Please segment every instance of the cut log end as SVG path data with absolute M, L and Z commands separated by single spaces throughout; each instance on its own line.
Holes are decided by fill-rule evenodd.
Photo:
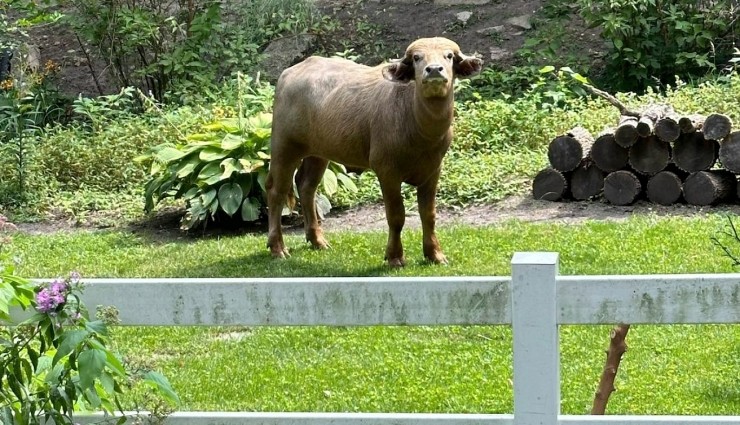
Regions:
M 590 157 L 598 168 L 607 173 L 616 171 L 625 168 L 628 163 L 628 149 L 620 145 L 616 142 L 614 134 L 610 133 L 604 133 L 597 138 L 592 147 Z
M 730 199 L 736 195 L 737 191 L 737 180 L 734 174 L 726 170 L 713 170 L 709 171 L 700 171 L 692 174 L 687 177 L 683 185 L 683 191 L 686 202 L 693 205 L 704 206 L 713 205 Z
M 669 171 L 661 171 L 650 178 L 647 183 L 646 194 L 650 201 L 662 205 L 671 205 L 679 201 L 682 193 L 682 180 L 676 173 Z
M 740 131 L 729 134 L 719 145 L 719 160 L 724 168 L 737 174 L 740 174 Z
M 638 177 L 630 171 L 624 170 L 620 170 L 608 174 L 604 182 L 604 196 L 608 202 L 617 205 L 630 205 L 635 201 L 642 191 L 642 185 Z
M 670 145 L 655 136 L 644 138 L 640 138 L 629 150 L 629 164 L 637 171 L 644 174 L 651 175 L 663 170 L 670 161 Z
M 585 161 L 571 174 L 570 188 L 573 198 L 577 200 L 586 200 L 600 195 L 603 190 L 605 173 L 590 161 Z
M 673 162 L 681 169 L 688 172 L 694 172 L 708 170 L 714 166 L 718 157 L 719 145 L 715 140 L 706 140 L 702 132 L 685 133 L 674 143 L 672 152 L 673 158 Z
M 705 120 L 703 126 L 703 131 L 706 138 L 712 140 L 721 141 L 730 134 L 732 126 L 732 122 L 730 118 L 723 114 L 710 114 Z
M 533 184 L 533 195 L 534 199 L 539 200 L 557 201 L 565 197 L 568 189 L 567 180 L 565 176 L 560 172 L 550 167 L 539 172 L 535 177 Z

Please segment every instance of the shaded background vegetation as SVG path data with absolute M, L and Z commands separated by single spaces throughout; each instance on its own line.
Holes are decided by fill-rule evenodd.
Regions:
M 142 215 L 145 194 L 152 204 L 183 205 L 202 204 L 197 211 L 218 218 L 223 200 L 242 200 L 264 212 L 259 195 L 247 195 L 260 181 L 237 190 L 235 183 L 242 174 L 256 172 L 242 162 L 232 173 L 213 183 L 215 191 L 189 193 L 178 180 L 156 180 L 167 167 L 182 179 L 202 173 L 207 163 L 217 159 L 235 164 L 215 141 L 224 135 L 212 136 L 210 156 L 192 164 L 175 164 L 170 149 L 189 150 L 217 123 L 271 110 L 272 86 L 262 78 L 264 51 L 271 41 L 311 36 L 314 41 L 310 52 L 372 62 L 392 55 L 377 24 L 356 16 L 341 22 L 337 14 L 323 14 L 313 1 L 268 0 L 223 2 L 187 0 L 155 1 L 99 0 L 40 1 L 4 0 L 0 29 L 0 44 L 6 57 L 12 52 L 12 71 L 3 73 L 0 90 L 0 209 L 22 220 L 64 217 L 79 223 L 111 224 Z M 534 30 L 506 68 L 491 66 L 474 79 L 459 84 L 455 144 L 444 165 L 445 174 L 440 191 L 440 203 L 447 206 L 493 201 L 525 191 L 533 174 L 545 165 L 544 149 L 551 138 L 577 124 L 597 133 L 616 119 L 616 109 L 586 96 L 575 82 L 555 71 L 564 65 L 591 78 L 598 86 L 621 91 L 620 98 L 634 107 L 656 100 L 672 103 L 680 112 L 723 112 L 738 120 L 738 80 L 735 74 L 738 4 L 731 0 L 704 2 L 686 1 L 624 0 L 609 2 L 546 0 L 533 19 Z M 58 62 L 34 63 L 34 53 L 27 42 L 33 31 L 72 33 L 93 76 L 99 96 L 71 98 L 61 93 Z M 333 205 L 348 206 L 377 201 L 380 194 L 371 172 L 352 180 L 339 168 L 326 180 Z M 598 62 L 577 53 L 563 54 L 562 45 L 574 42 L 562 28 L 576 17 L 599 30 L 606 50 Z M 233 135 L 249 145 L 250 136 L 240 129 Z M 541 72 L 543 65 L 554 65 L 554 71 Z M 257 218 L 251 209 L 242 218 Z M 235 213 L 231 203 L 225 212 Z

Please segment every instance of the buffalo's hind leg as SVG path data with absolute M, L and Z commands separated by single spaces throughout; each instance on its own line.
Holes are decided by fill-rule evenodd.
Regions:
M 273 144 L 273 151 L 266 183 L 268 203 L 268 221 L 269 225 L 267 246 L 274 258 L 284 258 L 289 256 L 289 252 L 283 241 L 281 220 L 283 207 L 286 203 L 289 192 L 292 188 L 292 176 L 301 158 L 295 158 L 280 154 Z
M 324 236 L 321 228 L 319 224 L 315 197 L 318 186 L 322 179 L 328 164 L 328 160 L 318 157 L 306 157 L 299 168 L 295 178 L 296 184 L 298 190 L 304 218 L 304 224 L 306 239 L 316 249 L 325 249 L 330 247 Z

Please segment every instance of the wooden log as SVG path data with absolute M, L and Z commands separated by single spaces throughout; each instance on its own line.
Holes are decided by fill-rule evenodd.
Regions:
M 668 143 L 672 143 L 678 139 L 681 133 L 681 130 L 677 120 L 670 116 L 664 116 L 657 121 L 654 128 L 654 132 L 657 137 L 661 140 Z
M 573 171 L 589 153 L 594 140 L 593 136 L 585 129 L 581 127 L 575 127 L 565 134 L 557 137 L 552 140 L 548 148 L 548 157 L 552 168 L 562 172 L 566 172 Z
M 708 116 L 704 122 L 702 129 L 706 138 L 712 140 L 721 141 L 731 133 L 732 123 L 729 117 L 725 115 L 716 113 Z
M 718 157 L 719 143 L 713 140 L 707 140 L 701 131 L 682 134 L 674 144 L 672 150 L 673 161 L 680 169 L 690 173 L 700 171 L 708 170 L 714 166 Z
M 604 196 L 607 201 L 616 205 L 627 205 L 631 204 L 635 201 L 642 191 L 642 184 L 636 174 L 627 170 L 620 170 L 608 174 L 604 181 Z
M 638 119 L 636 117 L 628 116 L 621 116 L 618 126 L 614 132 L 614 138 L 617 144 L 623 147 L 627 148 L 633 145 L 637 140 L 639 136 L 637 130 Z
M 590 160 L 585 160 L 574 170 L 570 178 L 570 190 L 574 199 L 579 200 L 584 200 L 592 198 L 599 195 L 603 190 L 605 173 Z
M 629 149 L 629 164 L 634 170 L 647 175 L 651 175 L 663 170 L 670 161 L 671 150 L 669 144 L 661 140 L 656 136 L 642 137 Z
M 678 123 L 682 133 L 691 133 L 702 129 L 705 118 L 703 115 L 697 114 L 693 114 L 680 117 Z
M 683 185 L 684 198 L 689 204 L 702 206 L 713 205 L 730 199 L 736 195 L 737 189 L 737 179 L 734 174 L 726 170 L 712 170 L 710 171 L 701 171 L 690 174 L 686 179 Z
M 539 200 L 557 201 L 567 196 L 568 187 L 566 175 L 552 168 L 547 168 L 540 171 L 535 177 L 533 183 L 533 195 L 534 199 Z
M 637 132 L 640 137 L 647 137 L 654 134 L 654 128 L 658 120 L 666 116 L 669 116 L 674 114 L 672 107 L 662 104 L 655 104 L 647 107 L 640 117 L 636 128 Z
M 615 139 L 614 134 L 607 132 L 597 137 L 592 146 L 590 156 L 596 166 L 607 173 L 619 170 L 625 168 L 628 164 L 628 149 L 618 144 Z
M 724 168 L 737 174 L 740 174 L 740 131 L 736 131 L 728 135 L 719 145 L 719 160 Z
M 662 171 L 649 178 L 647 183 L 646 194 L 650 201 L 662 205 L 671 205 L 679 201 L 682 194 L 682 187 L 683 183 L 681 177 L 671 171 Z

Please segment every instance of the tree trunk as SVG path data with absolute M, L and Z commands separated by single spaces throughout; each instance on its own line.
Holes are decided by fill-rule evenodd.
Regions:
M 628 149 L 620 145 L 616 142 L 614 134 L 607 132 L 599 136 L 595 141 L 591 149 L 591 158 L 597 167 L 603 171 L 609 173 L 625 168 L 628 163 Z
M 570 183 L 570 188 L 573 198 L 577 200 L 585 200 L 597 196 L 603 191 L 605 173 L 592 162 L 594 161 L 585 160 L 572 172 Z
M 703 115 L 695 114 L 684 116 L 679 119 L 678 123 L 682 133 L 691 133 L 702 129 L 705 118 Z
M 677 174 L 671 171 L 662 171 L 652 176 L 648 181 L 646 191 L 647 196 L 650 201 L 658 204 L 667 206 L 676 203 L 680 199 L 682 192 L 682 180 Z
M 533 195 L 534 199 L 539 200 L 557 201 L 565 197 L 568 189 L 567 178 L 560 172 L 552 168 L 546 168 L 539 172 L 535 177 L 533 184 Z
M 573 171 L 580 164 L 582 160 L 588 156 L 594 141 L 593 136 L 585 129 L 581 127 L 575 127 L 564 135 L 559 136 L 552 140 L 548 148 L 548 156 L 551 166 L 558 171 L 565 172 Z
M 701 206 L 713 205 L 723 201 L 728 200 L 736 195 L 737 189 L 737 180 L 734 174 L 726 170 L 714 170 L 710 171 L 700 171 L 692 174 L 687 177 L 683 185 L 684 198 L 689 204 Z
M 721 141 L 730 134 L 732 125 L 732 123 L 729 117 L 725 115 L 716 113 L 708 116 L 704 122 L 703 127 L 703 131 L 706 138 L 712 140 Z
M 642 190 L 642 185 L 639 179 L 633 172 L 626 170 L 620 170 L 608 174 L 604 182 L 604 196 L 608 202 L 617 205 L 628 205 L 634 202 L 640 194 Z
M 716 141 L 706 139 L 701 131 L 682 134 L 674 144 L 672 150 L 673 158 L 673 162 L 681 169 L 688 172 L 694 172 L 708 170 L 715 164 L 718 157 L 719 145 Z
M 611 393 L 615 391 L 614 383 L 621 360 L 622 356 L 627 350 L 626 337 L 630 328 L 630 324 L 619 324 L 611 330 L 609 347 L 606 353 L 607 357 L 597 391 L 595 395 L 591 413 L 593 415 L 604 415 L 606 411 L 606 407 Z
M 663 170 L 670 161 L 670 145 L 654 136 L 644 138 L 640 138 L 633 146 L 629 148 L 629 164 L 637 171 L 644 174 L 651 175 Z
M 637 140 L 639 136 L 637 132 L 638 119 L 636 117 L 628 116 L 622 116 L 618 126 L 614 132 L 614 138 L 617 144 L 623 147 L 627 148 L 633 145 Z
M 661 140 L 668 143 L 671 143 L 677 140 L 681 134 L 681 130 L 677 121 L 673 117 L 667 116 L 659 119 L 656 124 L 654 130 L 655 135 Z
M 737 174 L 740 174 L 740 131 L 737 131 L 730 134 L 719 144 L 719 160 L 724 168 Z

